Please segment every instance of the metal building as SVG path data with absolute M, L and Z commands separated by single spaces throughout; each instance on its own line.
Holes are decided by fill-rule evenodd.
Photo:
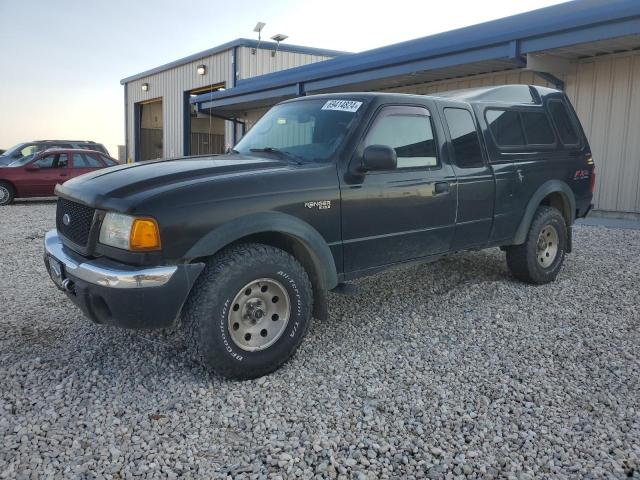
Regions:
M 394 91 L 423 94 L 467 87 L 513 83 L 535 84 L 565 89 L 577 111 L 590 142 L 597 167 L 596 209 L 621 213 L 640 214 L 640 0 L 577 0 L 477 25 L 296 68 L 238 81 L 234 89 L 200 94 L 190 100 L 201 114 L 211 113 L 234 119 L 249 128 L 273 103 L 299 95 L 343 91 Z
M 242 126 L 219 117 L 198 113 L 189 101 L 191 97 L 206 92 L 222 91 L 235 86 L 238 81 L 251 77 L 329 59 L 345 53 L 336 51 L 245 39 L 238 39 L 233 41 L 132 76 L 120 81 L 124 85 L 126 154 L 128 159 L 137 161 L 207 153 L 223 153 L 225 147 L 235 144 L 235 137 L 242 134 Z

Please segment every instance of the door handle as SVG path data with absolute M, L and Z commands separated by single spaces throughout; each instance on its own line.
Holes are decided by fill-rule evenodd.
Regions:
M 439 195 L 448 193 L 450 190 L 450 186 L 449 182 L 435 182 L 433 186 L 433 194 L 435 195 Z
M 69 175 L 66 173 L 60 173 L 60 175 L 58 176 L 62 177 L 66 177 Z

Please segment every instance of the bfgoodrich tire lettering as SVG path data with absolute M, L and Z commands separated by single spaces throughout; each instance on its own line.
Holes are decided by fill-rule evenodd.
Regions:
M 291 255 L 277 248 L 260 244 L 240 244 L 224 250 L 210 260 L 195 285 L 183 311 L 183 322 L 188 346 L 193 352 L 196 359 L 209 369 L 225 377 L 243 379 L 256 378 L 271 372 L 276 369 L 291 357 L 306 334 L 311 323 L 313 302 L 312 287 L 305 270 Z M 279 285 L 286 290 L 290 308 L 286 324 L 275 342 L 263 349 L 251 350 L 231 335 L 230 312 L 237 303 L 236 299 L 243 288 L 261 279 L 272 279 L 271 285 Z M 271 316 L 262 321 L 271 321 Z
M 514 277 L 525 282 L 535 284 L 544 284 L 555 280 L 562 266 L 565 256 L 567 240 L 567 227 L 563 216 L 556 208 L 545 206 L 539 206 L 534 216 L 524 244 L 511 246 L 506 249 L 507 264 Z M 549 260 L 551 254 L 553 259 Z

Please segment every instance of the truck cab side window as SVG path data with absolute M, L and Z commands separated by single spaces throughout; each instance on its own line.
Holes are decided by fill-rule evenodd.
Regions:
M 379 114 L 373 126 L 366 136 L 364 146 L 375 145 L 386 145 L 395 149 L 397 156 L 397 168 L 436 167 L 438 163 L 432 125 L 426 109 L 419 107 L 386 107 Z
M 482 167 L 484 163 L 482 152 L 475 124 L 472 116 L 470 112 L 464 109 L 454 108 L 445 108 L 444 112 L 451 138 L 451 142 L 453 149 L 457 166 L 461 168 L 473 168 Z

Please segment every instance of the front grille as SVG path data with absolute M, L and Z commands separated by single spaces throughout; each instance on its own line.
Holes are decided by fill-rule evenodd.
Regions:
M 56 225 L 59 232 L 64 236 L 76 244 L 82 247 L 86 247 L 94 215 L 95 209 L 59 197 L 57 205 Z M 63 218 L 68 214 L 68 223 L 66 226 Z

